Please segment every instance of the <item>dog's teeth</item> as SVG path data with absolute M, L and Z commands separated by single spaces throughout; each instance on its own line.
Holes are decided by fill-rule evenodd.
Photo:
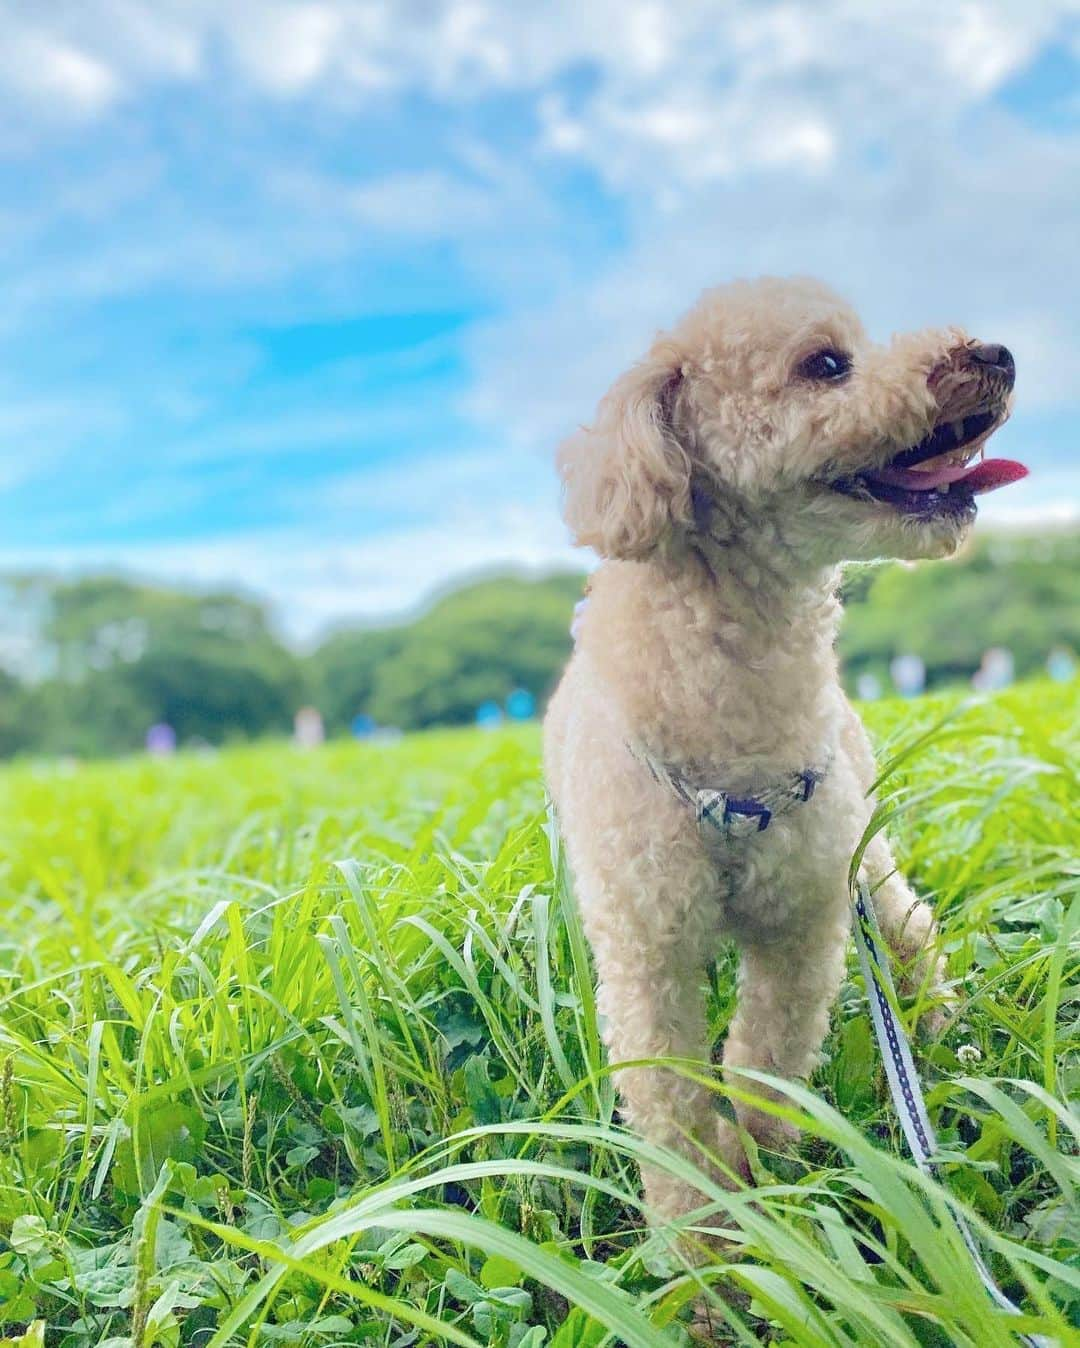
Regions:
M 950 429 L 958 444 L 964 439 L 964 419 L 960 419 L 951 423 Z

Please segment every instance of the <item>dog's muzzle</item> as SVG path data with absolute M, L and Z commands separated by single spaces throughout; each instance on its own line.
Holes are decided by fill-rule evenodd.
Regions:
M 1026 477 L 1028 469 L 1016 460 L 983 458 L 986 441 L 1007 420 L 1009 396 L 1015 383 L 1016 364 L 1010 351 L 1004 345 L 971 343 L 955 348 L 931 371 L 927 382 L 939 405 L 935 425 L 918 443 L 901 449 L 883 464 L 877 464 L 828 482 L 830 489 L 854 498 L 891 506 L 899 514 L 924 518 L 944 517 L 971 518 L 975 513 L 975 496 Z

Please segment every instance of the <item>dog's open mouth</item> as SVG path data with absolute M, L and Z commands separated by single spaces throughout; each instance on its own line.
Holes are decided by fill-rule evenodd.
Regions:
M 975 496 L 1018 481 L 1028 474 L 1026 466 L 1011 459 L 987 459 L 982 456 L 987 439 L 1005 421 L 1004 409 L 971 412 L 962 418 L 939 423 L 921 442 L 895 455 L 886 465 L 830 482 L 830 487 L 847 495 L 888 504 L 900 513 L 919 516 L 973 512 Z

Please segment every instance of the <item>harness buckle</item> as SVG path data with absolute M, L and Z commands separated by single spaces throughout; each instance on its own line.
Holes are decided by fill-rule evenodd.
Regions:
M 765 831 L 772 821 L 772 810 L 759 801 L 752 798 L 732 798 L 724 791 L 702 790 L 697 793 L 696 804 L 696 817 L 699 825 L 708 825 L 724 837 L 738 838 Z
M 758 832 L 763 832 L 768 828 L 772 818 L 772 810 L 760 801 L 753 798 L 734 799 L 729 797 L 726 804 L 724 820 L 725 825 L 733 836 L 741 836 Z

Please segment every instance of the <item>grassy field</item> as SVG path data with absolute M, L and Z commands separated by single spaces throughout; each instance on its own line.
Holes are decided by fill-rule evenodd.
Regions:
M 903 862 L 939 911 L 958 1006 L 951 1027 L 919 1055 L 943 1149 L 942 1184 L 925 1181 L 905 1162 L 868 1027 L 864 990 L 852 962 L 819 1072 L 789 1103 L 807 1130 L 798 1157 L 758 1156 L 755 1198 L 718 1192 L 705 1222 L 730 1232 L 730 1254 L 703 1268 L 685 1264 L 670 1231 L 649 1231 L 640 1212 L 635 1168 L 642 1146 L 619 1129 L 596 1021 L 587 952 L 546 831 L 535 731 L 434 734 L 379 748 L 337 744 L 310 755 L 271 745 L 160 762 L 9 768 L 0 781 L 0 1342 L 57 1345 L 484 1345 L 488 1348 L 649 1348 L 686 1343 L 690 1302 L 711 1296 L 717 1342 L 816 1345 L 1010 1345 L 1014 1325 L 984 1297 L 948 1214 L 954 1204 L 972 1213 L 998 1278 L 1025 1308 L 1027 1330 L 1080 1343 L 1080 1220 L 1076 1098 L 1080 1088 L 1080 884 L 1077 877 L 1077 690 L 1035 684 L 966 711 L 923 740 L 949 704 L 930 700 L 870 709 L 883 763 L 900 755 L 882 789 L 898 810 L 891 824 Z M 733 959 L 719 951 L 711 1004 L 717 1037 L 731 1014 Z

